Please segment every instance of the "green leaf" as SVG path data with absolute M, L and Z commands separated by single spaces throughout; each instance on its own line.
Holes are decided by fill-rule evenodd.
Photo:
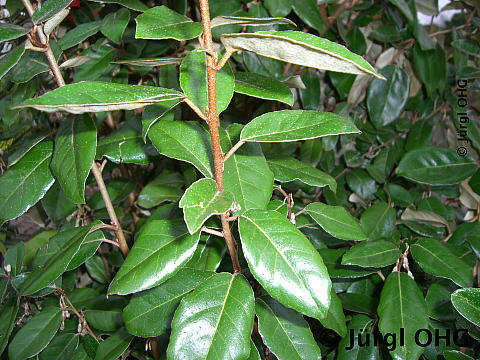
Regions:
M 4 305 L 0 307 L 0 356 L 8 344 L 10 335 L 15 325 L 16 319 L 17 314 L 19 309 L 19 297 L 11 297 L 6 301 Z
M 137 199 L 137 205 L 138 205 L 144 208 L 152 208 L 160 204 L 165 201 L 172 201 L 176 202 L 182 196 L 183 192 L 182 187 L 184 183 L 183 177 L 177 173 L 172 173 L 164 171 L 142 189 Z
M 9 359 L 14 360 L 23 360 L 34 356 L 44 349 L 50 342 L 57 332 L 62 322 L 62 312 L 60 308 L 56 307 L 48 307 L 28 321 L 16 334 L 9 346 L 8 353 Z
M 275 100 L 292 106 L 294 101 L 293 99 L 293 95 L 289 87 L 274 78 L 250 72 L 237 72 L 235 75 L 235 92 L 267 100 Z
M 376 241 L 382 239 L 391 239 L 395 230 L 396 214 L 394 209 L 384 202 L 379 202 L 371 206 L 365 211 L 362 213 L 360 221 L 362 228 L 370 241 Z
M 308 26 L 316 30 L 320 33 L 323 33 L 325 29 L 325 25 L 320 14 L 316 0 L 294 0 L 293 3 L 293 10 L 304 23 Z
M 143 67 L 153 67 L 174 64 L 180 64 L 183 59 L 179 57 L 163 57 L 159 58 L 145 58 L 129 59 L 113 61 L 112 63 L 116 64 L 125 65 L 129 65 Z
M 460 40 L 455 40 L 451 42 L 451 45 L 457 49 L 469 55 L 479 56 L 480 50 L 479 46 L 475 43 L 471 41 L 463 39 L 458 39 Z
M 193 165 L 203 174 L 207 177 L 213 177 L 213 155 L 211 149 L 211 142 L 209 133 L 195 122 L 179 121 L 167 121 L 163 122 L 159 122 L 152 126 L 148 134 L 149 137 L 159 153 L 174 159 L 185 161 Z
M 72 259 L 68 265 L 66 270 L 70 271 L 75 269 L 81 265 L 95 254 L 97 250 L 100 246 L 105 238 L 104 233 L 100 230 L 91 233 L 86 236 L 79 250 Z
M 239 218 L 239 231 L 241 239 L 243 252 L 252 273 L 269 294 L 285 305 L 309 316 L 321 319 L 326 316 L 330 302 L 330 295 L 331 283 L 325 266 L 321 257 L 307 238 L 291 223 L 279 213 L 275 211 L 249 210 Z
M 32 16 L 32 20 L 35 25 L 48 20 L 67 7 L 73 0 L 48 0 L 43 2 L 39 8 L 34 12 Z
M 172 332 L 167 352 L 168 358 L 173 360 L 180 359 L 203 359 L 207 360 L 220 359 L 240 359 L 248 357 L 250 350 L 250 335 L 254 318 L 254 300 L 253 291 L 243 275 L 234 275 L 227 273 L 220 273 L 211 277 L 196 288 L 193 292 L 183 299 L 175 313 L 172 323 Z
M 180 69 L 180 83 L 183 91 L 194 104 L 203 112 L 208 104 L 208 92 L 206 54 L 204 51 L 191 51 L 183 60 Z M 216 86 L 217 100 L 217 114 L 219 114 L 227 108 L 232 98 L 234 90 L 234 76 L 229 64 L 226 64 L 221 70 L 217 72 Z
M 25 255 L 25 246 L 22 240 L 16 244 L 8 249 L 4 256 L 4 267 L 10 264 L 10 274 L 13 278 L 20 273 L 23 264 L 23 260 Z
M 418 345 L 415 340 L 415 334 L 418 329 L 428 329 L 429 322 L 427 308 L 423 295 L 416 283 L 406 273 L 394 272 L 387 277 L 380 295 L 380 300 L 378 308 L 379 322 L 378 326 L 380 331 L 385 337 L 387 333 L 397 334 L 400 328 L 404 328 L 404 344 L 400 345 L 400 336 L 396 336 L 396 349 L 389 351 L 394 359 L 411 360 L 417 360 L 423 352 L 423 348 Z M 419 339 L 420 343 L 426 343 L 425 333 L 421 333 Z
M 449 185 L 456 184 L 464 180 L 470 176 L 475 172 L 477 165 L 470 155 L 460 157 L 455 150 L 443 147 L 428 146 L 420 148 L 407 152 L 400 162 L 397 170 L 398 175 L 415 182 L 433 185 Z
M 275 18 L 271 18 L 267 17 L 265 18 L 257 17 L 259 18 L 251 17 L 245 17 L 223 16 L 217 16 L 211 20 L 211 27 L 212 29 L 219 26 L 227 25 L 250 26 L 257 26 L 280 25 L 291 25 L 296 26 L 294 22 L 288 19 L 279 17 Z
M 177 100 L 167 101 L 147 107 L 142 114 L 142 136 L 145 143 L 147 142 L 147 135 L 150 129 L 154 124 L 160 120 L 174 120 L 174 114 L 171 110 L 180 103 L 183 101 L 180 99 L 175 99 Z
M 453 254 L 444 243 L 438 240 L 430 238 L 424 238 L 417 241 L 415 244 L 411 245 L 411 252 L 413 257 L 424 271 L 435 276 L 450 279 L 458 285 L 462 287 L 467 287 L 472 286 L 472 273 L 473 269 L 466 263 Z
M 94 224 L 87 226 L 79 227 L 68 230 L 62 231 L 50 239 L 48 245 L 45 247 L 43 252 L 38 252 L 35 259 L 34 270 L 25 280 L 22 285 L 21 292 L 22 295 L 29 295 L 44 288 L 56 279 L 66 270 L 68 265 L 80 248 L 85 238 L 92 228 Z
M 53 360 L 72 359 L 79 342 L 79 335 L 72 333 L 64 333 L 54 337 L 48 346 L 41 352 L 39 356 L 39 360 Z
M 159 286 L 154 288 L 134 295 L 123 311 L 123 318 L 128 331 L 135 336 L 144 337 L 150 337 L 157 336 L 165 332 L 169 326 L 173 314 L 177 306 L 183 297 L 215 273 L 205 271 L 183 268 L 174 276 Z
M 143 12 L 149 9 L 147 5 L 146 5 L 140 0 L 88 0 L 91 1 L 109 4 L 119 4 L 129 9 L 131 9 L 139 12 Z
M 213 215 L 221 215 L 230 209 L 234 203 L 234 198 L 232 193 L 228 192 L 220 192 L 217 187 L 215 180 L 208 178 L 202 178 L 194 183 L 186 190 L 179 203 L 179 207 L 183 209 L 185 222 L 190 233 L 193 234 L 199 230 L 205 221 Z
M 38 110 L 49 112 L 64 111 L 72 113 L 99 112 L 118 110 L 132 110 L 163 101 L 184 98 L 183 94 L 173 90 L 158 87 L 144 86 L 128 85 L 113 83 L 96 82 L 84 81 L 59 88 L 49 92 L 37 98 L 28 100 L 16 108 L 32 107 Z
M 59 230 L 47 230 L 41 232 L 25 243 L 25 256 L 23 262 L 25 265 L 29 265 L 33 260 L 38 249 L 45 245 Z
M 135 243 L 126 259 L 109 286 L 108 294 L 115 294 L 124 295 L 148 289 L 160 284 L 175 274 L 193 255 L 199 240 L 200 232 L 190 235 L 185 225 L 182 220 L 152 220 L 143 227 Z
M 355 265 L 363 267 L 384 267 L 395 263 L 401 253 L 396 245 L 388 241 L 379 240 L 373 242 L 369 241 L 355 245 L 343 255 L 342 264 L 347 265 Z
M 443 351 L 443 356 L 444 356 L 446 360 L 474 360 L 473 358 L 459 351 L 453 350 Z
M 327 232 L 333 236 L 342 239 L 359 241 L 368 239 L 363 231 L 357 219 L 350 215 L 343 206 L 331 206 L 319 202 L 315 202 L 306 206 L 305 208 L 308 214 Z
M 368 200 L 374 199 L 377 190 L 377 186 L 375 180 L 368 175 L 364 170 L 357 168 L 352 171 L 348 172 L 346 178 L 347 183 L 351 190 L 363 199 Z
M 35 146 L 14 165 L 9 168 L 0 178 L 0 225 L 9 220 L 16 218 L 24 213 L 39 200 L 43 197 L 54 181 L 49 168 L 50 159 L 52 154 L 52 142 L 42 142 Z
M 263 4 L 268 10 L 272 16 L 287 16 L 291 11 L 291 9 L 293 4 L 293 0 L 264 0 Z
M 370 330 L 370 328 L 373 323 L 373 319 L 365 315 L 354 315 L 348 324 L 348 332 L 350 335 L 343 338 L 340 342 L 338 346 L 337 360 L 354 360 L 381 359 L 379 351 L 379 347 L 374 345 L 372 339 L 374 335 Z M 369 346 L 366 346 L 367 342 L 367 336 L 370 340 Z M 359 345 L 358 337 L 361 337 L 361 341 Z
M 23 55 L 25 51 L 25 44 L 21 44 L 6 54 L 1 57 L 0 58 L 0 79 L 4 77 L 20 60 Z
M 92 22 L 81 24 L 75 27 L 71 30 L 66 33 L 60 40 L 59 38 L 58 44 L 61 48 L 64 51 L 72 47 L 81 43 L 89 37 L 94 35 L 101 29 L 102 25 L 101 20 Z
M 28 33 L 30 30 L 18 25 L 7 23 L 0 23 L 0 42 L 3 42 L 16 39 Z
M 343 46 L 322 38 L 317 37 L 311 34 L 295 31 L 266 31 L 254 33 L 222 34 L 221 40 L 227 51 L 236 50 L 250 51 L 259 55 L 304 66 L 325 70 L 356 74 L 369 74 L 381 78 L 383 77 L 377 73 L 370 64 L 361 57 L 351 52 Z
M 85 260 L 85 266 L 90 277 L 91 278 L 95 281 L 101 284 L 104 284 L 108 283 L 108 276 L 106 272 L 105 265 L 101 257 L 99 256 L 92 256 L 94 257 L 90 257 L 86 262 Z
M 327 314 L 325 318 L 320 320 L 323 326 L 329 329 L 333 329 L 339 335 L 342 337 L 345 337 L 347 332 L 346 322 L 341 301 L 337 295 L 332 286 L 331 293 L 331 302 Z
M 121 356 L 125 352 L 129 346 L 133 338 L 133 336 L 129 334 L 125 328 L 120 328 L 119 330 L 107 338 L 106 340 L 99 343 L 96 353 L 95 360 L 114 360 Z
M 138 39 L 167 39 L 171 38 L 180 41 L 192 39 L 197 37 L 203 32 L 202 23 L 194 22 L 189 18 L 178 13 L 164 6 L 152 7 L 136 18 L 137 27 L 135 37 Z
M 367 269 L 356 266 L 343 265 L 341 264 L 342 256 L 346 253 L 346 249 L 332 249 L 324 248 L 318 250 L 323 259 L 326 266 L 329 274 L 331 278 L 338 278 L 353 279 L 357 278 L 364 277 L 377 272 L 375 269 Z
M 447 75 L 447 63 L 445 57 L 445 53 L 438 42 L 436 46 L 433 50 L 422 50 L 419 45 L 415 45 L 413 50 L 414 62 L 416 71 L 427 89 L 427 95 L 430 96 L 437 90 L 442 95 L 446 85 Z
M 379 79 L 375 79 L 369 84 L 367 95 L 367 105 L 372 123 L 378 128 L 384 127 L 393 122 L 398 118 L 403 111 L 409 95 L 410 82 L 408 76 L 400 67 L 392 66 L 387 66 L 379 72 L 386 77 L 387 81 L 383 81 Z
M 190 260 L 185 266 L 187 268 L 206 271 L 215 271 L 219 266 L 221 262 L 226 251 L 225 241 L 217 237 L 211 236 L 203 233 L 200 238 L 199 244 L 193 256 Z
M 59 182 L 67 197 L 77 204 L 85 204 L 85 199 L 84 195 L 85 187 L 85 182 L 95 157 L 97 134 L 95 124 L 89 115 L 77 117 L 70 116 L 62 122 L 56 134 L 55 148 L 51 164 L 51 168 L 54 175 Z
M 270 112 L 257 117 L 247 124 L 242 131 L 240 139 L 243 141 L 262 142 L 283 142 L 312 139 L 332 135 L 355 133 L 360 133 L 350 120 L 334 113 L 324 113 L 315 111 L 301 110 L 283 110 L 281 111 Z
M 476 288 L 457 289 L 451 296 L 451 300 L 454 307 L 461 315 L 469 321 L 477 326 L 480 326 L 480 290 Z
M 224 164 L 224 190 L 233 193 L 236 202 L 240 207 L 242 212 L 251 209 L 264 209 L 268 203 L 271 197 L 274 179 L 273 174 L 270 170 L 265 159 L 260 145 L 253 143 L 246 143 L 233 154 Z M 243 126 L 238 124 L 232 124 L 225 133 L 225 140 L 227 147 L 223 147 L 224 152 L 228 151 L 239 139 Z M 221 131 L 221 135 L 225 132 Z
M 130 20 L 130 11 L 122 7 L 120 10 L 108 14 L 104 17 L 102 22 L 102 26 L 100 30 L 106 37 L 110 39 L 117 44 L 120 43 L 124 32 Z
M 308 324 L 300 313 L 285 307 L 274 299 L 269 297 L 263 297 L 257 299 L 255 303 L 255 310 L 258 320 L 258 329 L 264 343 L 275 356 L 280 359 L 303 360 L 316 360 L 321 359 L 321 351 L 314 339 Z
M 298 180 L 308 185 L 320 187 L 324 187 L 328 185 L 331 190 L 335 193 L 337 186 L 336 181 L 329 175 L 319 170 L 292 157 L 281 157 L 281 158 L 268 159 L 268 166 L 273 172 L 276 180 L 280 182 L 288 182 Z

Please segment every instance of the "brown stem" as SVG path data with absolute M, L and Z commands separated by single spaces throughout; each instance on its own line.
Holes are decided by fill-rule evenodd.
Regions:
M 225 162 L 246 142 L 240 140 L 230 149 L 224 157 L 224 162 Z
M 224 156 L 220 144 L 219 132 L 218 128 L 219 124 L 217 117 L 216 90 L 216 74 L 217 58 L 213 50 L 213 44 L 211 30 L 209 7 L 208 0 L 200 0 L 200 7 L 203 29 L 203 41 L 207 55 L 207 70 L 208 92 L 208 105 L 206 113 L 212 144 L 214 159 L 215 179 L 219 192 L 223 191 L 223 178 Z M 237 249 L 230 231 L 227 214 L 222 214 L 221 218 L 223 233 L 232 261 L 235 273 L 240 273 L 241 269 L 238 258 Z

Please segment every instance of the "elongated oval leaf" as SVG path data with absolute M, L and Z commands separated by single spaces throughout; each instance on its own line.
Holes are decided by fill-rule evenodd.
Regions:
M 115 276 L 109 287 L 108 294 L 115 294 L 124 295 L 148 289 L 160 284 L 175 274 L 193 255 L 199 241 L 200 231 L 190 236 L 183 220 L 153 220 L 144 226 L 128 256 Z
M 224 213 L 230 209 L 234 202 L 233 194 L 229 192 L 219 192 L 215 180 L 208 178 L 204 178 L 195 182 L 186 190 L 179 203 L 179 207 L 183 208 L 185 222 L 190 233 L 192 234 L 198 231 L 206 220 L 213 215 L 219 215 Z
M 241 359 L 246 359 L 250 351 L 250 334 L 254 318 L 254 300 L 253 291 L 243 275 L 234 275 L 227 273 L 220 273 L 211 277 L 195 289 L 191 294 L 184 298 L 175 313 L 172 323 L 172 332 L 167 352 L 168 358 L 173 360 L 180 359 L 202 359 L 209 360 L 222 359 L 226 360 Z
M 305 209 L 310 216 L 327 232 L 333 236 L 341 239 L 358 241 L 367 239 L 367 237 L 363 231 L 357 219 L 350 215 L 343 206 L 331 206 L 318 202 L 309 204 Z
M 19 303 L 20 297 L 12 297 L 6 301 L 4 305 L 0 307 L 0 354 L 2 354 L 8 343 L 10 335 L 15 325 L 16 319 L 17 314 L 19 309 Z
M 276 180 L 283 182 L 289 182 L 294 180 L 298 180 L 308 185 L 320 187 L 328 186 L 335 193 L 337 186 L 336 181 L 329 175 L 308 164 L 306 164 L 292 157 L 282 157 L 267 160 L 269 167 L 273 172 Z
M 235 75 L 235 92 L 267 100 L 274 100 L 285 103 L 291 106 L 293 105 L 293 96 L 290 88 L 283 83 L 271 77 L 259 74 L 248 72 L 237 72 Z
M 39 356 L 39 360 L 53 360 L 72 359 L 79 342 L 79 335 L 72 333 L 63 333 L 55 336 L 48 346 L 43 350 Z
M 130 13 L 127 9 L 123 8 L 115 12 L 107 14 L 102 22 L 101 32 L 107 37 L 113 41 L 118 44 L 120 43 L 124 32 L 130 20 Z
M 152 126 L 148 134 L 153 144 L 160 153 L 171 158 L 188 162 L 195 166 L 201 173 L 208 177 L 213 177 L 213 154 L 211 150 L 211 141 L 208 132 L 202 128 L 195 122 L 166 121 L 164 122 L 159 122 Z
M 58 44 L 64 51 L 72 47 L 81 43 L 85 40 L 91 36 L 95 35 L 100 29 L 102 25 L 101 20 L 92 22 L 80 24 L 71 30 L 66 33 L 58 42 Z
M 307 238 L 291 223 L 279 213 L 275 211 L 249 210 L 239 218 L 239 230 L 244 254 L 253 275 L 270 294 L 284 305 L 315 318 L 322 318 L 326 316 L 330 302 L 330 295 L 331 283 L 325 266 L 321 257 Z
M 397 245 L 387 241 L 380 240 L 372 242 L 369 241 L 355 245 L 348 252 L 343 255 L 342 264 L 347 265 L 355 265 L 365 267 L 383 267 L 395 263 L 401 253 Z
M 45 94 L 37 98 L 28 100 L 16 108 L 32 107 L 38 110 L 49 112 L 64 111 L 72 113 L 100 112 L 118 110 L 132 110 L 163 101 L 178 99 L 185 97 L 182 93 L 173 90 L 157 87 L 128 85 L 112 83 L 96 82 L 84 81 L 62 87 Z
M 347 330 L 345 316 L 343 311 L 343 307 L 340 299 L 332 286 L 331 293 L 331 300 L 329 308 L 327 314 L 325 318 L 320 320 L 321 324 L 325 327 L 333 330 L 342 337 L 346 336 Z
M 40 7 L 36 10 L 32 16 L 32 20 L 35 25 L 48 20 L 67 7 L 73 0 L 48 0 L 43 2 Z
M 243 141 L 264 142 L 283 142 L 312 139 L 325 136 L 342 134 L 359 133 L 359 131 L 351 121 L 339 115 L 331 113 L 324 113 L 315 111 L 301 110 L 284 110 L 280 111 L 270 112 L 257 117 L 247 124 L 242 131 L 240 139 Z
M 376 241 L 380 239 L 390 239 L 392 236 L 395 229 L 396 215 L 395 210 L 385 202 L 378 202 L 368 208 L 361 216 L 360 220 L 362 228 L 370 241 Z
M 472 286 L 472 267 L 460 259 L 447 248 L 444 243 L 438 240 L 430 238 L 424 238 L 419 240 L 411 246 L 412 255 L 424 271 L 438 277 L 446 278 L 450 279 L 460 286 L 465 287 Z
M 20 60 L 25 51 L 25 44 L 23 43 L 12 50 L 8 53 L 0 57 L 0 79 L 4 77 Z
M 25 246 L 23 242 L 19 242 L 8 249 L 4 256 L 4 267 L 10 264 L 10 276 L 14 277 L 21 272 L 22 267 L 25 254 Z
M 85 189 L 85 182 L 95 157 L 97 136 L 95 124 L 90 116 L 83 116 L 79 117 L 70 117 L 64 120 L 57 131 L 55 145 L 55 149 L 51 164 L 52 171 L 62 187 L 66 196 L 74 202 L 78 204 L 85 203 L 84 191 Z
M 269 297 L 263 297 L 257 299 L 255 303 L 255 312 L 258 318 L 258 329 L 263 341 L 270 351 L 276 355 L 278 359 L 305 360 L 317 360 L 321 359 L 321 351 L 314 339 L 308 324 L 300 313 L 285 307 L 274 299 Z
M 240 50 L 251 51 L 263 56 L 304 66 L 325 70 L 355 74 L 367 74 L 382 78 L 384 78 L 374 70 L 372 66 L 365 61 L 362 57 L 351 52 L 343 46 L 322 38 L 317 37 L 311 34 L 295 31 L 265 31 L 254 33 L 222 34 L 221 40 L 227 50 Z
M 46 347 L 57 332 L 62 321 L 62 312 L 60 308 L 56 307 L 48 307 L 32 318 L 18 331 L 13 339 L 10 343 L 8 353 L 10 360 L 23 360 L 36 355 Z
M 218 16 L 211 20 L 211 27 L 213 28 L 224 25 L 254 26 L 258 26 L 277 25 L 281 24 L 284 25 L 291 25 L 296 26 L 295 23 L 288 19 L 279 17 L 271 18 L 261 18 L 245 17 L 223 16 Z
M 462 316 L 478 327 L 480 327 L 480 290 L 476 288 L 457 289 L 451 296 L 451 300 L 454 307 Z
M 434 185 L 443 185 L 456 184 L 464 180 L 473 174 L 478 166 L 469 154 L 463 157 L 459 156 L 455 150 L 442 147 L 427 146 L 409 151 L 402 159 L 398 167 L 398 175 L 399 175 L 415 182 Z
M 201 23 L 194 22 L 189 18 L 174 11 L 165 6 L 160 6 L 149 9 L 136 18 L 137 27 L 136 30 L 136 38 L 141 39 L 167 39 L 171 38 L 180 41 L 192 39 L 198 37 L 203 31 Z
M 52 142 L 42 142 L 35 146 L 14 165 L 7 170 L 0 178 L 0 225 L 9 220 L 16 218 L 25 212 L 39 200 L 44 196 L 47 191 L 54 182 L 54 179 L 49 168 L 49 164 L 53 148 Z
M 125 328 L 120 328 L 119 330 L 110 336 L 104 341 L 99 343 L 94 360 L 112 360 L 116 359 L 122 355 L 127 349 L 131 342 L 133 338 L 128 332 Z
M 123 318 L 128 331 L 135 336 L 146 337 L 158 336 L 166 331 L 169 325 L 172 316 L 178 304 L 183 297 L 214 274 L 213 272 L 183 268 L 174 276 L 159 286 L 149 290 L 134 295 L 123 311 Z
M 415 333 L 420 329 L 428 329 L 429 322 L 427 306 L 420 290 L 416 283 L 406 273 L 394 272 L 387 277 L 380 295 L 380 300 L 378 308 L 379 322 L 379 330 L 385 337 L 387 333 L 397 334 L 395 341 L 395 348 L 390 353 L 394 359 L 403 360 L 417 360 L 423 352 L 423 348 L 418 345 L 415 340 Z M 399 329 L 404 329 L 404 344 L 400 344 L 400 338 Z M 422 343 L 426 343 L 424 333 L 421 333 L 419 339 Z
M 28 33 L 30 30 L 18 25 L 6 23 L 0 23 L 0 42 L 2 42 L 16 39 Z
M 173 64 L 179 64 L 182 62 L 182 58 L 168 57 L 162 58 L 147 58 L 129 59 L 113 61 L 114 64 L 127 65 L 147 67 L 152 67 Z

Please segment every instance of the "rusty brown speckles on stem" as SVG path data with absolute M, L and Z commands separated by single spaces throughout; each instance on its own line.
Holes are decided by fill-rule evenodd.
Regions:
M 203 41 L 205 49 L 207 53 L 207 70 L 208 92 L 208 106 L 206 110 L 207 121 L 209 126 L 209 130 L 211 138 L 214 158 L 215 176 L 215 180 L 219 191 L 223 191 L 223 178 L 224 156 L 220 146 L 219 131 L 219 122 L 217 118 L 216 89 L 216 72 L 217 60 L 216 55 L 213 50 L 213 46 L 211 30 L 209 7 L 208 0 L 200 0 L 200 7 L 203 29 Z M 238 259 L 237 248 L 230 231 L 227 213 L 221 215 L 223 233 L 232 261 L 235 273 L 241 273 L 241 268 Z

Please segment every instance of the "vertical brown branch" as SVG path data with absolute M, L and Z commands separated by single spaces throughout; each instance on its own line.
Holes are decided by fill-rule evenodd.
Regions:
M 217 57 L 213 50 L 213 44 L 211 30 L 209 7 L 209 0 L 200 0 L 200 7 L 203 29 L 203 41 L 207 54 L 207 70 L 208 92 L 208 105 L 206 113 L 212 144 L 214 158 L 215 176 L 215 180 L 219 191 L 223 191 L 223 178 L 224 156 L 220 146 L 219 132 L 218 128 L 219 124 L 217 117 L 216 88 L 216 75 Z M 232 261 L 235 273 L 240 273 L 241 269 L 238 258 L 237 248 L 230 231 L 228 220 L 228 214 L 221 214 L 223 233 Z

